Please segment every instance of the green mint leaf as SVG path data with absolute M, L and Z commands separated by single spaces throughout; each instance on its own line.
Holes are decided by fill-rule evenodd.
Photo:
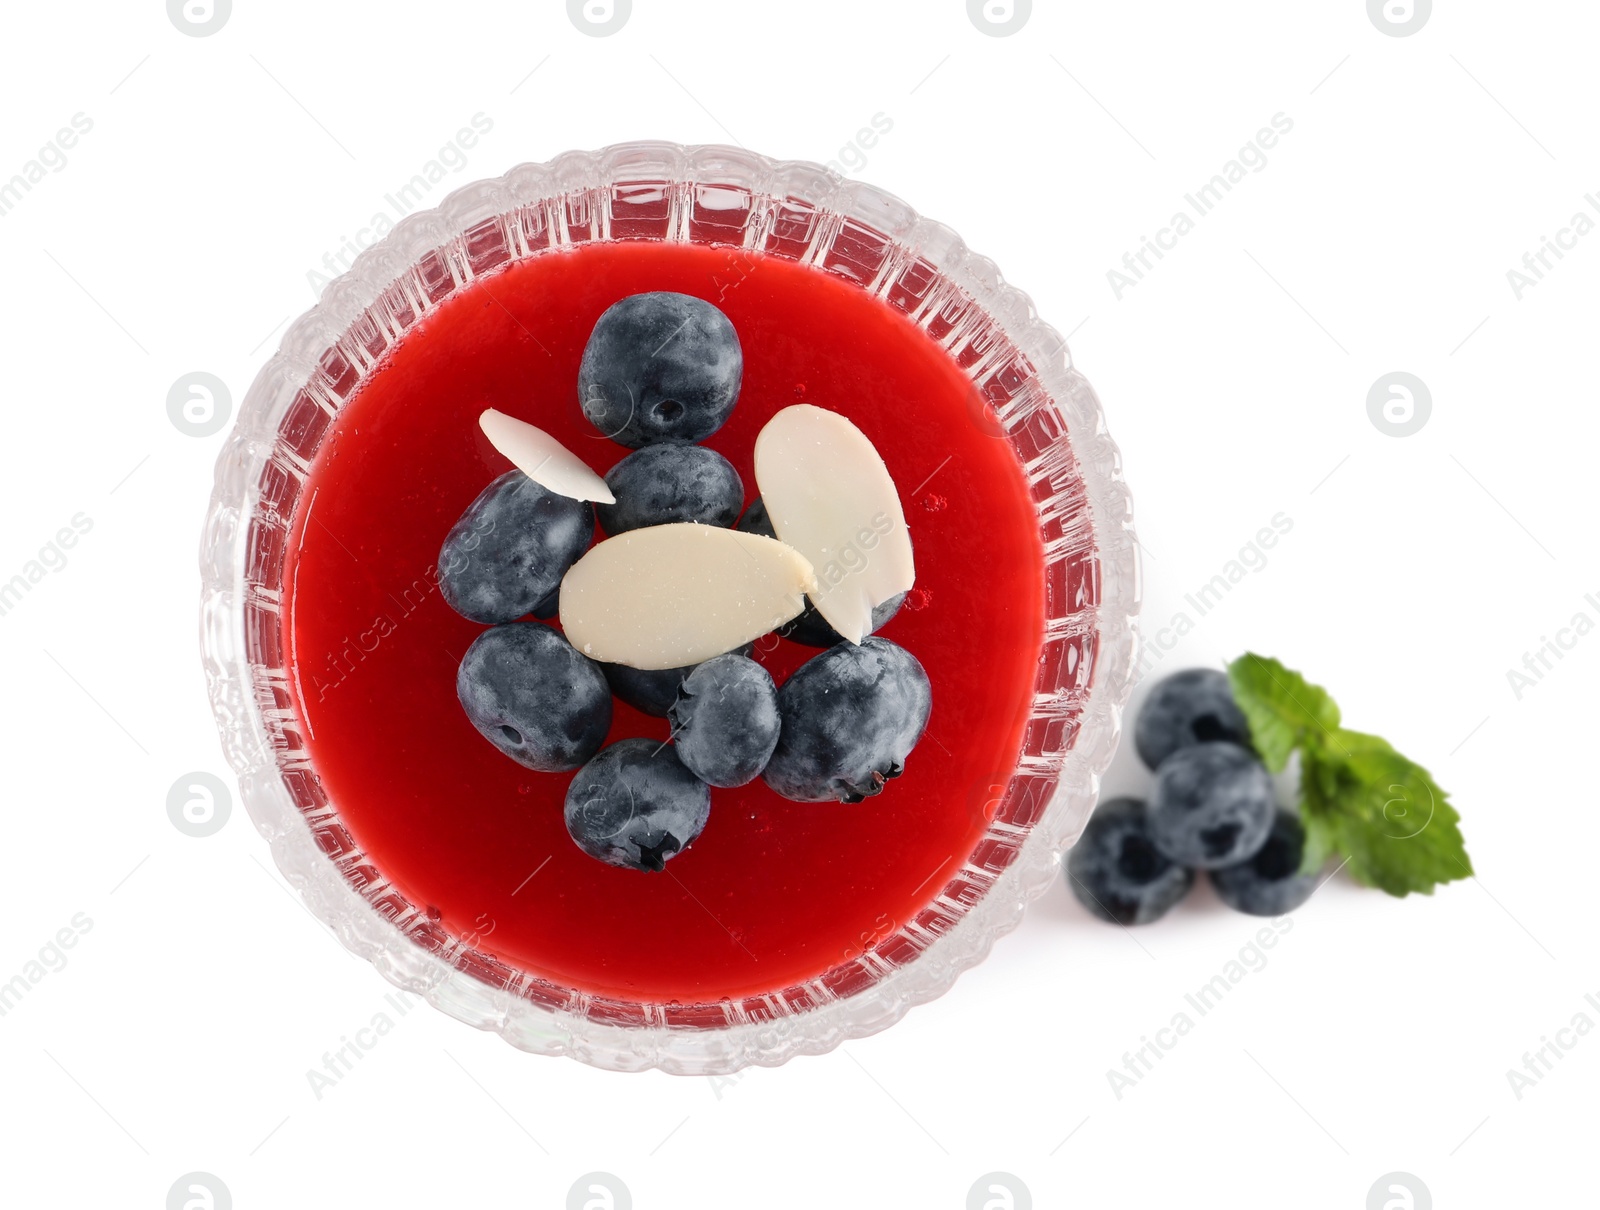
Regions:
M 1430 894 L 1435 885 L 1471 876 L 1472 868 L 1459 828 L 1459 815 L 1427 770 L 1399 753 L 1379 737 L 1340 729 L 1331 736 L 1325 748 L 1305 758 L 1311 774 L 1302 780 L 1302 811 L 1331 837 L 1334 849 L 1344 854 L 1354 879 L 1400 897 L 1413 892 Z
M 1300 814 L 1305 833 L 1305 839 L 1300 870 L 1301 874 L 1314 874 L 1323 869 L 1330 856 L 1338 850 L 1339 844 L 1329 813 L 1308 809 L 1306 803 L 1307 795 L 1303 788 Z
M 1234 697 L 1249 725 L 1252 740 L 1263 762 L 1272 772 L 1281 772 L 1294 748 L 1310 749 L 1318 747 L 1340 726 L 1339 709 L 1325 690 L 1271 658 L 1247 653 L 1229 664 L 1228 673 Z
M 1459 815 L 1431 774 L 1380 737 L 1342 728 L 1338 708 L 1326 691 L 1275 660 L 1247 652 L 1228 667 L 1234 695 L 1249 724 L 1252 742 L 1270 770 L 1282 771 L 1294 751 L 1300 752 L 1301 817 L 1307 833 L 1302 870 L 1319 870 L 1330 855 L 1340 854 L 1357 881 L 1399 897 L 1413 892 L 1431 894 L 1435 885 L 1472 876 L 1472 868 L 1459 827 Z

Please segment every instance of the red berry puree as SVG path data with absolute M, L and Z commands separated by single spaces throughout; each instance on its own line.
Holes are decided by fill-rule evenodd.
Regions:
M 884 940 L 938 894 L 984 834 L 996 772 L 1014 767 L 1039 665 L 1044 615 L 1043 551 L 1025 477 L 1009 445 L 986 434 L 969 404 L 967 381 L 951 358 L 911 321 L 849 281 L 791 261 L 703 246 L 639 241 L 544 253 L 470 285 L 411 330 L 331 426 L 299 500 L 285 574 L 284 639 L 312 766 L 354 840 L 394 887 L 451 933 L 513 968 L 591 993 L 628 1000 L 701 1002 L 780 989 L 812 978 Z M 901 776 L 880 795 L 857 805 L 787 802 L 757 782 L 715 791 L 705 832 L 661 874 L 613 868 L 583 854 L 565 832 L 562 805 L 572 773 L 534 773 L 501 754 L 474 730 L 455 697 L 456 665 L 482 627 L 452 612 L 438 592 L 436 564 L 441 541 L 467 505 L 509 465 L 483 438 L 477 416 L 490 406 L 546 429 L 602 474 L 630 451 L 599 436 L 582 416 L 575 389 L 580 358 L 593 324 L 609 305 L 630 294 L 664 289 L 711 300 L 732 319 L 744 350 L 743 391 L 728 423 L 705 442 L 733 462 L 753 499 L 752 443 L 775 411 L 800 401 L 843 412 L 877 445 L 899 489 L 914 546 L 917 582 L 905 606 L 880 632 L 918 657 L 932 681 L 932 720 Z M 767 637 L 755 654 L 779 683 L 817 650 Z M 607 744 L 631 735 L 667 739 L 669 724 L 617 702 Z

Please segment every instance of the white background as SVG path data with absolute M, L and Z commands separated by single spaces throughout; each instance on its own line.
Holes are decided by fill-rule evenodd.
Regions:
M 1506 275 L 1600 191 L 1591 75 L 1600 13 L 1583 3 L 1444 2 L 1416 35 L 1385 36 L 1357 1 L 1040 5 L 1013 36 L 980 33 L 959 0 L 639 1 L 618 34 L 586 36 L 556 0 L 354 3 L 241 0 L 214 36 L 185 37 L 156 0 L 6 6 L 0 180 L 9 179 L 77 112 L 94 127 L 0 222 L 6 376 L 0 581 L 18 573 L 79 512 L 93 527 L 0 623 L 8 825 L 0 852 L 0 981 L 15 975 L 78 912 L 93 922 L 67 958 L 0 1019 L 0 1140 L 7 1205 L 161 1207 L 180 1173 L 214 1173 L 239 1207 L 562 1205 L 580 1173 L 615 1173 L 640 1207 L 962 1206 L 980 1174 L 1009 1172 L 1039 1206 L 1361 1207 L 1382 1173 L 1413 1172 L 1442 1207 L 1578 1204 L 1591 1198 L 1600 1037 L 1589 1033 L 1519 1100 L 1505 1074 L 1600 997 L 1593 933 L 1595 675 L 1600 637 L 1586 636 L 1519 700 L 1506 675 L 1600 591 L 1592 538 L 1596 429 L 1593 339 L 1600 236 L 1585 238 L 1518 300 Z M 1105 1076 L 1250 941 L 1259 923 L 1223 909 L 1204 886 L 1162 922 L 1133 933 L 1091 921 L 1060 885 L 950 993 L 880 1036 L 732 1081 L 610 1074 L 521 1053 L 421 1005 L 319 1101 L 305 1072 L 387 1006 L 388 986 L 299 906 L 240 809 L 216 836 L 194 840 L 167 821 L 168 787 L 195 770 L 225 774 L 196 655 L 197 539 L 221 436 L 187 436 L 167 419 L 166 392 L 187 371 L 216 373 L 239 399 L 288 320 L 314 301 L 307 275 L 478 112 L 494 124 L 444 189 L 567 149 L 645 137 L 742 144 L 773 156 L 833 160 L 878 113 L 893 125 L 851 173 L 897 193 L 992 257 L 1071 341 L 1124 452 L 1145 551 L 1146 622 L 1154 631 L 1280 511 L 1294 528 L 1158 668 L 1218 662 L 1247 648 L 1277 655 L 1333 689 L 1351 726 L 1387 735 L 1453 792 L 1479 878 L 1401 901 L 1334 877 L 1253 972 L 1120 1100 Z M 1279 112 L 1294 122 L 1268 159 L 1119 301 L 1106 274 Z M 1417 435 L 1395 439 L 1368 421 L 1367 388 L 1392 369 L 1426 381 L 1434 410 Z M 1112 789 L 1144 785 L 1124 762 Z

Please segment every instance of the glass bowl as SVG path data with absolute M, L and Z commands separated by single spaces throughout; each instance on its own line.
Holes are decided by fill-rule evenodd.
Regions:
M 292 325 L 244 398 L 231 436 L 220 453 L 201 548 L 201 645 L 211 704 L 246 807 L 283 873 L 318 917 L 393 983 L 528 1052 L 568 1056 L 605 1069 L 721 1075 L 751 1064 L 773 1065 L 881 1030 L 950 987 L 1054 880 L 1063 853 L 1081 833 L 1118 740 L 1121 711 L 1131 686 L 1139 587 L 1130 500 L 1096 395 L 1071 363 L 1063 337 L 1036 318 L 1031 302 L 948 228 L 920 217 L 899 199 L 808 162 L 775 162 L 739 148 L 636 142 L 520 167 L 453 192 L 436 210 L 409 215 L 326 289 L 320 302 Z M 288 689 L 279 612 L 289 522 L 308 470 L 334 418 L 407 330 L 466 284 L 518 260 L 585 243 L 627 240 L 690 241 L 788 258 L 852 281 L 911 318 L 966 371 L 973 422 L 1012 446 L 1031 485 L 1046 562 L 1045 638 L 1019 762 L 977 792 L 990 825 L 972 853 L 915 917 L 860 956 L 801 984 L 707 1004 L 643 1003 L 593 995 L 512 967 L 443 930 L 422 906 L 406 901 L 357 846 L 312 770 Z M 1015 222 L 1012 200 L 997 194 L 996 221 Z

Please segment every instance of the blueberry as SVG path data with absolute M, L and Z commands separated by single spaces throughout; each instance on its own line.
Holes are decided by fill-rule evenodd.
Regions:
M 1132 798 L 1116 798 L 1100 804 L 1067 858 L 1068 883 L 1074 895 L 1096 917 L 1123 925 L 1151 923 L 1163 915 L 1188 892 L 1194 881 L 1193 871 L 1166 858 L 1151 841 L 1146 803 Z
M 758 496 L 751 502 L 737 522 L 736 528 L 745 532 L 776 539 L 776 534 L 763 500 Z
M 599 318 L 585 348 L 578 375 L 579 400 L 587 418 L 605 436 L 633 449 L 661 442 L 696 443 L 716 431 L 728 417 L 738 396 L 742 377 L 742 350 L 732 323 L 718 308 L 700 299 L 679 293 L 657 292 L 628 296 L 610 307 Z
M 685 767 L 669 744 L 645 738 L 630 738 L 610 745 L 588 762 L 572 780 L 565 799 L 564 816 L 569 834 L 584 852 L 610 864 L 636 870 L 662 871 L 665 862 L 688 846 L 703 831 L 710 811 L 710 789 Z
M 882 638 L 868 637 L 859 645 L 844 643 L 827 649 L 802 665 L 778 691 L 781 725 L 778 743 L 762 777 L 780 795 L 798 801 L 837 801 L 853 803 L 880 792 L 888 779 L 900 776 L 909 753 L 925 730 L 931 708 L 931 686 L 922 665 L 908 651 Z
M 1258 916 L 1278 916 L 1299 908 L 1317 887 L 1318 872 L 1300 873 L 1305 841 L 1304 827 L 1297 814 L 1280 810 L 1275 814 L 1267 840 L 1254 856 L 1242 862 L 1210 871 L 1210 878 L 1220 898 L 1236 910 Z
M 662 670 L 642 670 L 619 664 L 601 663 L 600 667 L 614 695 L 629 705 L 645 713 L 658 717 L 667 717 L 682 684 L 698 665 L 692 665 Z M 753 651 L 753 644 L 747 644 L 734 653 L 747 656 Z
M 645 713 L 658 717 L 666 717 L 676 697 L 683 680 L 693 671 L 694 665 L 662 670 L 639 670 L 623 664 L 602 663 L 600 667 L 612 693 L 622 701 Z
M 1178 672 L 1160 681 L 1152 690 L 1139 714 L 1135 731 L 1136 748 L 1143 762 L 1153 770 L 1178 748 L 1202 742 L 1223 741 L 1250 748 L 1248 722 L 1234 701 L 1227 674 L 1213 669 L 1196 668 Z
M 808 601 L 802 613 L 776 631 L 779 636 L 806 646 L 817 647 L 831 647 L 844 642 L 844 638 L 825 620 L 817 609 Z M 871 632 L 875 632 L 897 613 L 905 598 L 905 593 L 898 593 L 875 606 L 871 613 Z
M 576 769 L 598 751 L 611 723 L 611 695 L 598 666 L 573 648 L 560 633 L 540 623 L 511 623 L 494 627 L 481 633 L 465 653 L 457 673 L 457 695 L 471 723 L 498 749 L 529 768 L 544 772 Z
M 515 468 L 494 480 L 470 505 L 449 532 L 441 548 L 438 565 L 442 596 L 453 609 L 473 621 L 490 624 L 512 622 L 553 601 L 566 570 L 585 552 L 593 539 L 594 519 L 592 505 L 549 492 Z
M 727 528 L 737 519 L 744 495 L 742 480 L 731 463 L 711 449 L 696 445 L 651 445 L 629 454 L 608 472 L 604 479 L 615 497 L 615 504 L 600 504 L 595 508 L 605 532 L 613 536 L 632 529 L 673 522 L 694 522 Z
M 700 663 L 683 682 L 670 713 L 676 749 L 681 762 L 702 780 L 714 787 L 737 787 L 754 780 L 765 767 L 778 741 L 780 722 L 777 691 L 767 670 L 747 657 L 729 653 Z
M 1264 766 L 1249 752 L 1231 743 L 1212 741 L 1181 747 L 1159 766 L 1149 812 L 1149 829 L 1155 844 L 1167 857 L 1184 865 L 1209 869 L 1235 864 L 1254 856 L 1266 839 L 1276 810 L 1272 781 Z
M 814 606 L 808 601 L 802 613 L 775 631 L 779 636 L 808 646 L 829 647 L 845 641 L 826 621 Z M 763 501 L 758 496 L 739 519 L 735 527 L 741 531 L 776 538 L 776 534 Z M 871 614 L 871 632 L 875 632 L 896 614 L 905 598 L 905 593 L 898 593 L 874 607 Z

